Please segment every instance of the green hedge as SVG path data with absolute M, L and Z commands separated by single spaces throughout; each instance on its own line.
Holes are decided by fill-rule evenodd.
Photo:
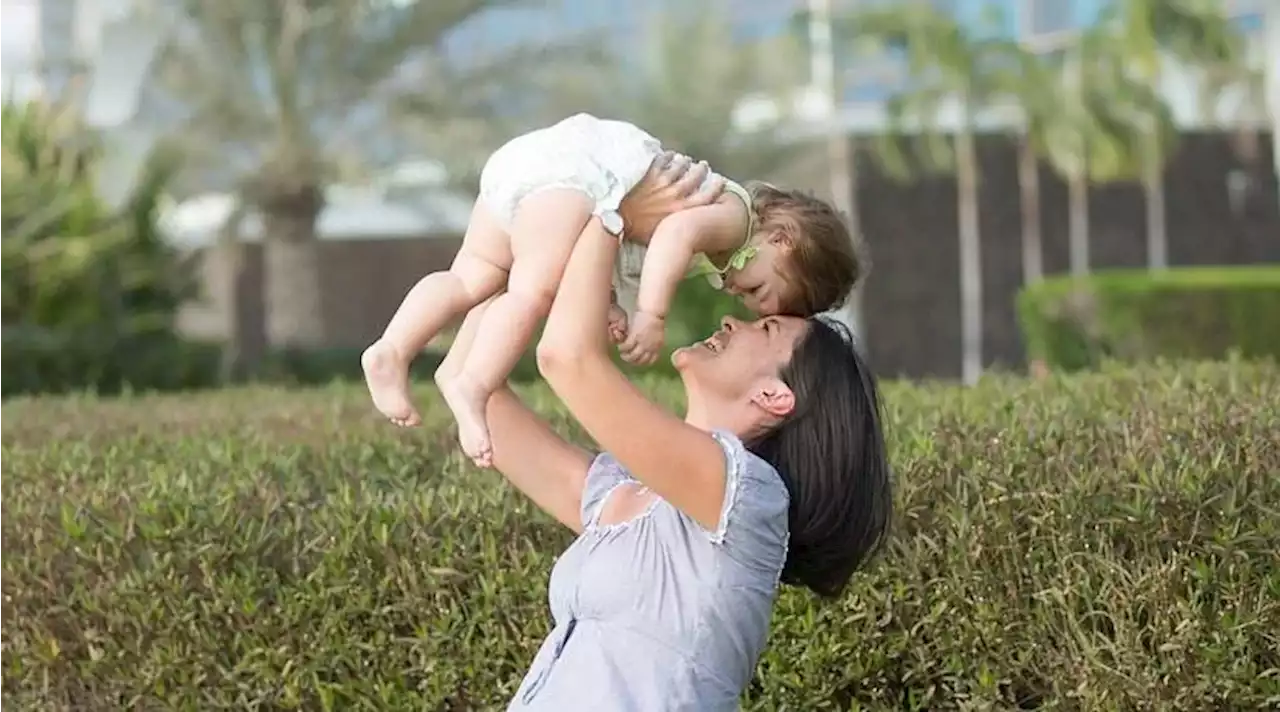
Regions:
M 75 334 L 8 328 L 3 331 L 3 359 L 0 377 L 0 396 L 7 398 L 40 395 L 54 395 L 89 390 L 96 395 L 207 390 L 225 385 L 221 380 L 222 347 L 216 343 L 184 340 L 166 334 L 134 336 L 108 342 L 96 334 Z M 259 384 L 302 386 L 361 382 L 360 348 L 330 348 L 306 350 L 280 350 L 269 352 L 252 381 Z M 445 353 L 428 350 L 413 362 L 409 375 L 416 383 L 429 384 Z M 518 383 L 530 383 L 540 379 L 533 354 L 525 354 L 515 366 L 509 380 Z M 668 355 L 651 367 L 635 369 L 615 358 L 620 366 L 637 376 L 672 376 L 675 372 Z
M 6 404 L 3 438 L 3 692 L 14 709 L 307 709 L 452 710 L 499 709 L 509 699 L 547 629 L 546 578 L 570 536 L 490 472 L 475 471 L 457 455 L 447 413 L 426 387 L 420 395 L 429 423 L 413 431 L 396 430 L 374 415 L 362 388 L 332 387 L 313 390 L 245 389 L 179 397 L 19 400 Z M 1280 697 L 1280 518 L 1280 366 L 1240 361 L 1206 365 L 1156 366 L 1026 381 L 996 376 L 973 388 L 893 386 L 887 389 L 890 446 L 898 477 L 896 533 L 886 553 L 833 604 L 788 588 L 779 599 L 769 646 L 743 706 L 749 710 L 1246 710 L 1272 708 Z M 543 387 L 523 391 L 560 429 L 581 438 Z M 653 379 L 644 386 L 666 403 L 679 401 L 678 387 Z
M 0 397 L 59 394 L 88 390 L 100 395 L 114 395 L 122 392 L 191 391 L 222 386 L 222 347 L 216 343 L 181 339 L 169 332 L 133 334 L 93 327 L 76 330 L 29 327 L 20 324 L 3 328 L 3 358 L 0 376 Z M 336 347 L 306 350 L 275 350 L 267 354 L 252 380 L 258 383 L 296 386 L 362 381 L 359 347 Z M 713 332 L 720 318 L 713 313 L 738 313 L 723 296 L 707 298 L 694 283 L 692 296 L 680 299 L 668 335 L 668 343 L 687 343 Z M 410 376 L 418 382 L 428 383 L 445 354 L 441 351 L 427 351 L 414 361 Z M 671 346 L 655 365 L 636 370 L 615 357 L 617 363 L 632 374 L 673 376 L 675 372 L 670 363 Z M 540 379 L 532 353 L 527 353 L 517 364 L 510 379 L 521 384 Z
M 1069 370 L 1096 367 L 1104 359 L 1143 361 L 1161 357 L 1181 359 L 1221 359 L 1234 352 L 1246 358 L 1280 358 L 1280 264 L 1242 267 L 1176 268 L 1162 271 L 1132 270 L 1103 271 L 1079 279 L 1068 276 L 1052 278 L 1024 289 L 1018 297 L 1018 313 L 1029 358 L 1043 361 L 1049 366 Z

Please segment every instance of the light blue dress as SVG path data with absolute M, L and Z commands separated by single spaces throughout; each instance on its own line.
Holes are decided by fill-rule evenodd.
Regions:
M 616 525 L 598 524 L 602 504 L 617 485 L 636 481 L 607 453 L 597 457 L 588 471 L 582 501 L 583 534 L 560 556 L 550 577 L 549 600 L 555 623 L 508 708 L 513 711 L 656 712 L 736 710 L 766 642 L 773 603 L 787 551 L 789 496 L 779 475 L 768 463 L 747 451 L 737 437 L 726 432 L 714 432 L 727 460 L 725 501 L 717 531 L 710 531 L 659 497 L 636 518 Z

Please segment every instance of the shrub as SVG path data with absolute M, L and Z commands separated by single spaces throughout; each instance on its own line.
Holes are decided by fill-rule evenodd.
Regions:
M 1153 272 L 1145 270 L 1121 270 L 1096 273 L 1083 278 L 1056 277 L 1026 288 L 1018 297 L 1018 312 L 1029 357 L 1066 370 L 1096 367 L 1103 358 L 1137 361 L 1163 357 L 1183 359 L 1220 359 L 1235 351 L 1247 358 L 1280 358 L 1280 329 L 1275 328 L 1276 315 L 1280 313 L 1280 266 L 1269 266 L 1182 268 Z
M 475 471 L 456 454 L 447 412 L 424 390 L 427 426 L 407 433 L 382 423 L 359 388 L 305 390 L 244 389 L 190 397 L 22 400 L 7 404 L 3 448 L 3 687 L 6 701 L 23 709 L 492 709 L 505 705 L 549 628 L 546 588 L 550 567 L 571 536 L 489 472 Z M 897 532 L 887 551 L 833 604 L 788 588 L 778 601 L 770 644 L 743 707 L 753 710 L 947 710 L 951 709 L 1164 710 L 1272 708 L 1280 695 L 1280 573 L 1274 553 L 1280 549 L 1280 367 L 1236 362 L 1212 365 L 1163 365 L 1039 380 L 991 379 L 974 388 L 891 386 L 887 391 L 890 445 L 898 476 Z M 521 391 L 563 431 L 581 439 L 541 386 Z M 677 403 L 679 389 L 653 379 L 644 385 L 662 402 Z
M 41 103 L 3 105 L 3 280 L 3 395 L 91 388 L 111 393 L 125 386 L 168 388 L 203 384 L 216 375 L 216 368 L 206 373 L 189 371 L 203 363 L 186 355 L 193 350 L 175 337 L 174 320 L 180 302 L 193 295 L 194 280 L 156 230 L 158 202 L 170 170 L 166 163 L 154 162 L 143 176 L 127 208 L 113 215 L 95 194 L 91 175 L 99 155 L 92 136 L 82 131 L 69 114 Z

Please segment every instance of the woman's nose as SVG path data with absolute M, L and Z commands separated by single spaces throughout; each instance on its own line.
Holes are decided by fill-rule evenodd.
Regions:
M 722 318 L 721 324 L 723 329 L 727 331 L 731 331 L 738 327 L 743 322 L 731 316 L 726 316 Z

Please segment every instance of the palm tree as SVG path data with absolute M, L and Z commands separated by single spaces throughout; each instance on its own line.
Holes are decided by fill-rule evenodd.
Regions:
M 1041 193 L 1039 175 L 1039 160 L 1046 152 L 1047 126 L 1058 110 L 1054 105 L 1061 96 L 1060 92 L 1046 91 L 1057 79 L 1052 67 L 1042 54 L 1018 46 L 1008 48 L 1006 52 L 1011 59 L 1007 64 L 1009 69 L 997 75 L 1003 84 L 1003 93 L 1017 102 L 1019 118 L 1017 176 L 1021 225 L 1022 269 L 1024 285 L 1034 284 L 1043 278 L 1043 235 L 1041 227 Z
M 539 86 L 545 91 L 543 109 L 545 118 L 561 117 L 574 111 L 586 111 L 634 122 L 674 149 L 707 161 L 713 168 L 740 181 L 772 173 L 799 155 L 799 146 L 784 135 L 785 116 L 775 108 L 786 105 L 790 94 L 799 90 L 806 76 L 800 47 L 791 36 L 783 36 L 756 42 L 738 41 L 733 37 L 731 18 L 720 4 L 712 4 L 695 13 L 657 12 L 635 36 L 638 44 L 623 56 L 615 56 L 575 71 L 557 71 Z M 762 110 L 760 116 L 743 120 L 741 109 L 749 98 Z
M 1098 31 L 1112 49 L 1122 57 L 1134 80 L 1154 86 L 1159 80 L 1163 63 L 1171 60 L 1186 66 L 1211 70 L 1216 77 L 1235 77 L 1244 57 L 1241 39 L 1219 4 L 1198 2 L 1194 0 L 1123 0 L 1109 8 Z M 1165 269 L 1168 265 L 1168 255 L 1162 169 L 1169 148 L 1160 141 L 1165 132 L 1150 130 L 1142 133 L 1142 180 L 1147 199 L 1147 255 L 1149 269 Z M 1218 82 L 1205 82 L 1200 99 L 1214 106 L 1224 87 Z
M 1024 127 L 1023 163 L 1035 164 L 1028 154 L 1042 156 L 1066 179 L 1068 190 L 1068 234 L 1070 274 L 1082 278 L 1090 270 L 1089 183 L 1139 178 L 1148 164 L 1149 145 L 1170 146 L 1177 136 L 1173 116 L 1153 85 L 1136 77 L 1127 67 L 1125 55 L 1106 28 L 1088 29 L 1058 51 L 1042 54 L 1024 51 L 1021 71 L 1013 91 L 1023 109 Z
M 886 108 L 890 123 L 898 132 L 925 129 L 924 144 L 930 149 L 921 156 L 934 168 L 954 162 L 958 197 L 957 209 L 960 262 L 960 302 L 962 342 L 962 378 L 967 383 L 975 383 L 982 370 L 982 281 L 979 224 L 979 180 L 975 141 L 977 113 L 1007 94 L 1008 81 L 1004 78 L 1016 47 L 1007 41 L 974 36 L 950 17 L 922 3 L 889 9 L 872 9 L 855 13 L 841 23 L 846 36 L 870 40 L 903 51 L 912 84 L 888 100 Z M 951 108 L 957 111 L 959 119 L 949 144 L 939 141 L 934 129 L 941 113 Z M 891 144 L 882 144 L 882 161 L 903 166 Z
M 177 107 L 184 116 L 177 131 L 193 162 L 222 183 L 232 185 L 261 216 L 264 234 L 268 331 L 274 344 L 290 347 L 311 347 L 324 342 L 315 222 L 325 203 L 325 189 L 337 163 L 352 156 L 390 159 L 407 152 L 407 138 L 396 124 L 396 107 L 411 99 L 420 117 L 436 126 L 434 150 L 454 145 L 458 125 L 476 125 L 490 110 L 491 90 L 523 75 L 523 70 L 554 49 L 514 48 L 461 68 L 443 57 L 442 40 L 464 22 L 493 7 L 512 3 L 499 0 L 403 0 L 398 2 L 365 0 L 224 0 L 219 3 L 189 0 L 176 8 L 171 37 L 158 58 L 155 77 L 160 88 L 153 100 Z

